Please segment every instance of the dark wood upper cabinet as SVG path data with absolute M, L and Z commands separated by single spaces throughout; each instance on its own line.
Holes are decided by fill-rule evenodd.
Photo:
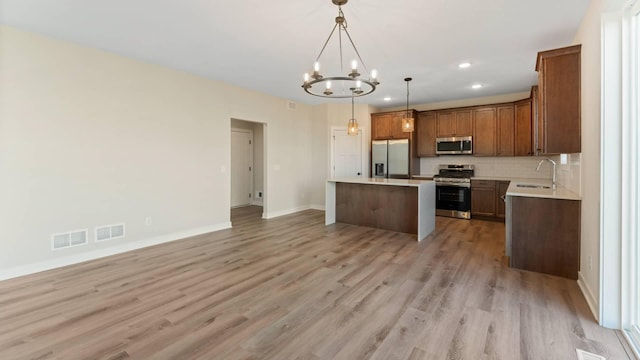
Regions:
M 440 111 L 436 112 L 436 121 L 437 137 L 472 136 L 472 111 L 467 109 L 466 110 L 444 111 Z
M 532 142 L 533 138 L 532 117 L 532 99 L 526 99 L 515 103 L 515 133 L 514 156 L 529 156 L 533 155 L 533 146 Z
M 497 112 L 497 123 L 496 146 L 496 155 L 501 156 L 514 156 L 514 144 L 515 122 L 515 110 L 514 105 L 506 105 L 504 106 L 500 106 L 496 108 Z
M 581 45 L 540 52 L 539 51 L 535 70 L 538 72 L 538 114 L 536 127 L 537 131 L 537 143 L 536 154 L 546 154 L 577 153 L 581 152 Z
M 454 136 L 471 136 L 473 131 L 472 118 L 472 110 L 461 110 L 454 113 L 455 117 L 456 132 Z
M 422 112 L 418 114 L 416 126 L 416 143 L 417 147 L 416 151 L 418 157 L 429 157 L 436 156 L 436 149 L 435 145 L 436 141 L 436 112 Z
M 375 113 L 371 114 L 371 136 L 372 140 L 397 139 L 411 139 L 412 132 L 402 132 L 402 119 L 407 115 L 406 111 L 394 111 L 396 112 Z M 414 117 L 414 120 L 417 116 L 416 110 L 410 110 L 410 115 Z
M 492 156 L 496 155 L 496 107 L 484 107 L 473 110 L 473 155 L 478 156 Z

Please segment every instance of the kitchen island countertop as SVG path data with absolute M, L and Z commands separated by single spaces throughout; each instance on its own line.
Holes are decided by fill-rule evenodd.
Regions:
M 408 186 L 419 187 L 423 182 L 428 180 L 402 179 L 378 178 L 341 178 L 339 179 L 330 179 L 326 181 L 336 183 L 337 182 L 345 183 L 364 184 L 381 185 L 402 186 Z

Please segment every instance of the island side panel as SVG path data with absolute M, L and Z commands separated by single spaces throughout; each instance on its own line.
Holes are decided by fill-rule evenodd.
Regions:
M 336 183 L 335 205 L 336 221 L 346 223 L 418 235 L 418 188 L 406 186 L 372 185 L 366 184 Z
M 325 225 L 329 225 L 335 223 L 336 221 L 335 205 L 336 199 L 336 182 L 326 182 L 325 203 Z
M 419 222 L 418 241 L 422 240 L 431 234 L 435 228 L 435 183 L 432 181 L 428 181 L 420 185 L 419 190 Z

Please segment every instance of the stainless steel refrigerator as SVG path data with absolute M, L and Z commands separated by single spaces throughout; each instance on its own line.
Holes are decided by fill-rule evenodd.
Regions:
M 402 139 L 400 140 L 376 140 L 372 141 L 372 164 L 371 166 L 372 176 L 378 178 L 402 178 L 406 179 L 410 178 L 409 169 L 410 154 L 409 151 L 409 139 Z

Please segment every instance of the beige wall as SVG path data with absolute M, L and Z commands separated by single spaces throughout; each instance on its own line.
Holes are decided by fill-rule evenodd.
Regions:
M 313 208 L 324 209 L 325 201 L 325 185 L 326 181 L 331 175 L 330 167 L 331 159 L 331 136 L 332 128 L 341 128 L 346 129 L 347 120 L 351 118 L 351 104 L 335 103 L 326 104 L 314 106 L 312 110 L 312 158 L 311 162 L 312 170 L 312 183 L 310 191 L 312 198 L 310 203 Z M 366 148 L 365 155 L 365 163 L 364 174 L 369 174 L 369 166 L 368 162 L 370 147 L 370 115 L 375 109 L 366 104 L 360 104 L 356 103 L 354 109 L 354 114 L 363 133 Z
M 581 214 L 581 246 L 580 281 L 590 305 L 598 309 L 600 286 L 599 280 L 600 268 L 600 225 L 600 108 L 601 98 L 600 94 L 601 84 L 600 78 L 601 70 L 601 16 L 603 9 L 604 0 L 593 0 L 584 18 L 574 39 L 574 44 L 582 44 L 582 55 L 581 60 L 582 68 L 581 77 L 582 131 L 581 184 L 582 203 Z
M 134 248 L 139 245 L 160 242 L 230 226 L 230 118 L 245 119 L 265 123 L 266 161 L 266 217 L 275 216 L 308 207 L 311 178 L 311 108 L 300 103 L 294 111 L 288 109 L 286 99 L 281 99 L 180 72 L 2 26 L 0 32 L 0 197 L 0 278 Z M 78 229 L 89 229 L 89 244 L 51 252 L 50 234 Z M 96 244 L 92 236 L 95 226 L 126 222 L 126 238 Z M 154 218 L 152 226 L 145 226 L 145 216 Z

